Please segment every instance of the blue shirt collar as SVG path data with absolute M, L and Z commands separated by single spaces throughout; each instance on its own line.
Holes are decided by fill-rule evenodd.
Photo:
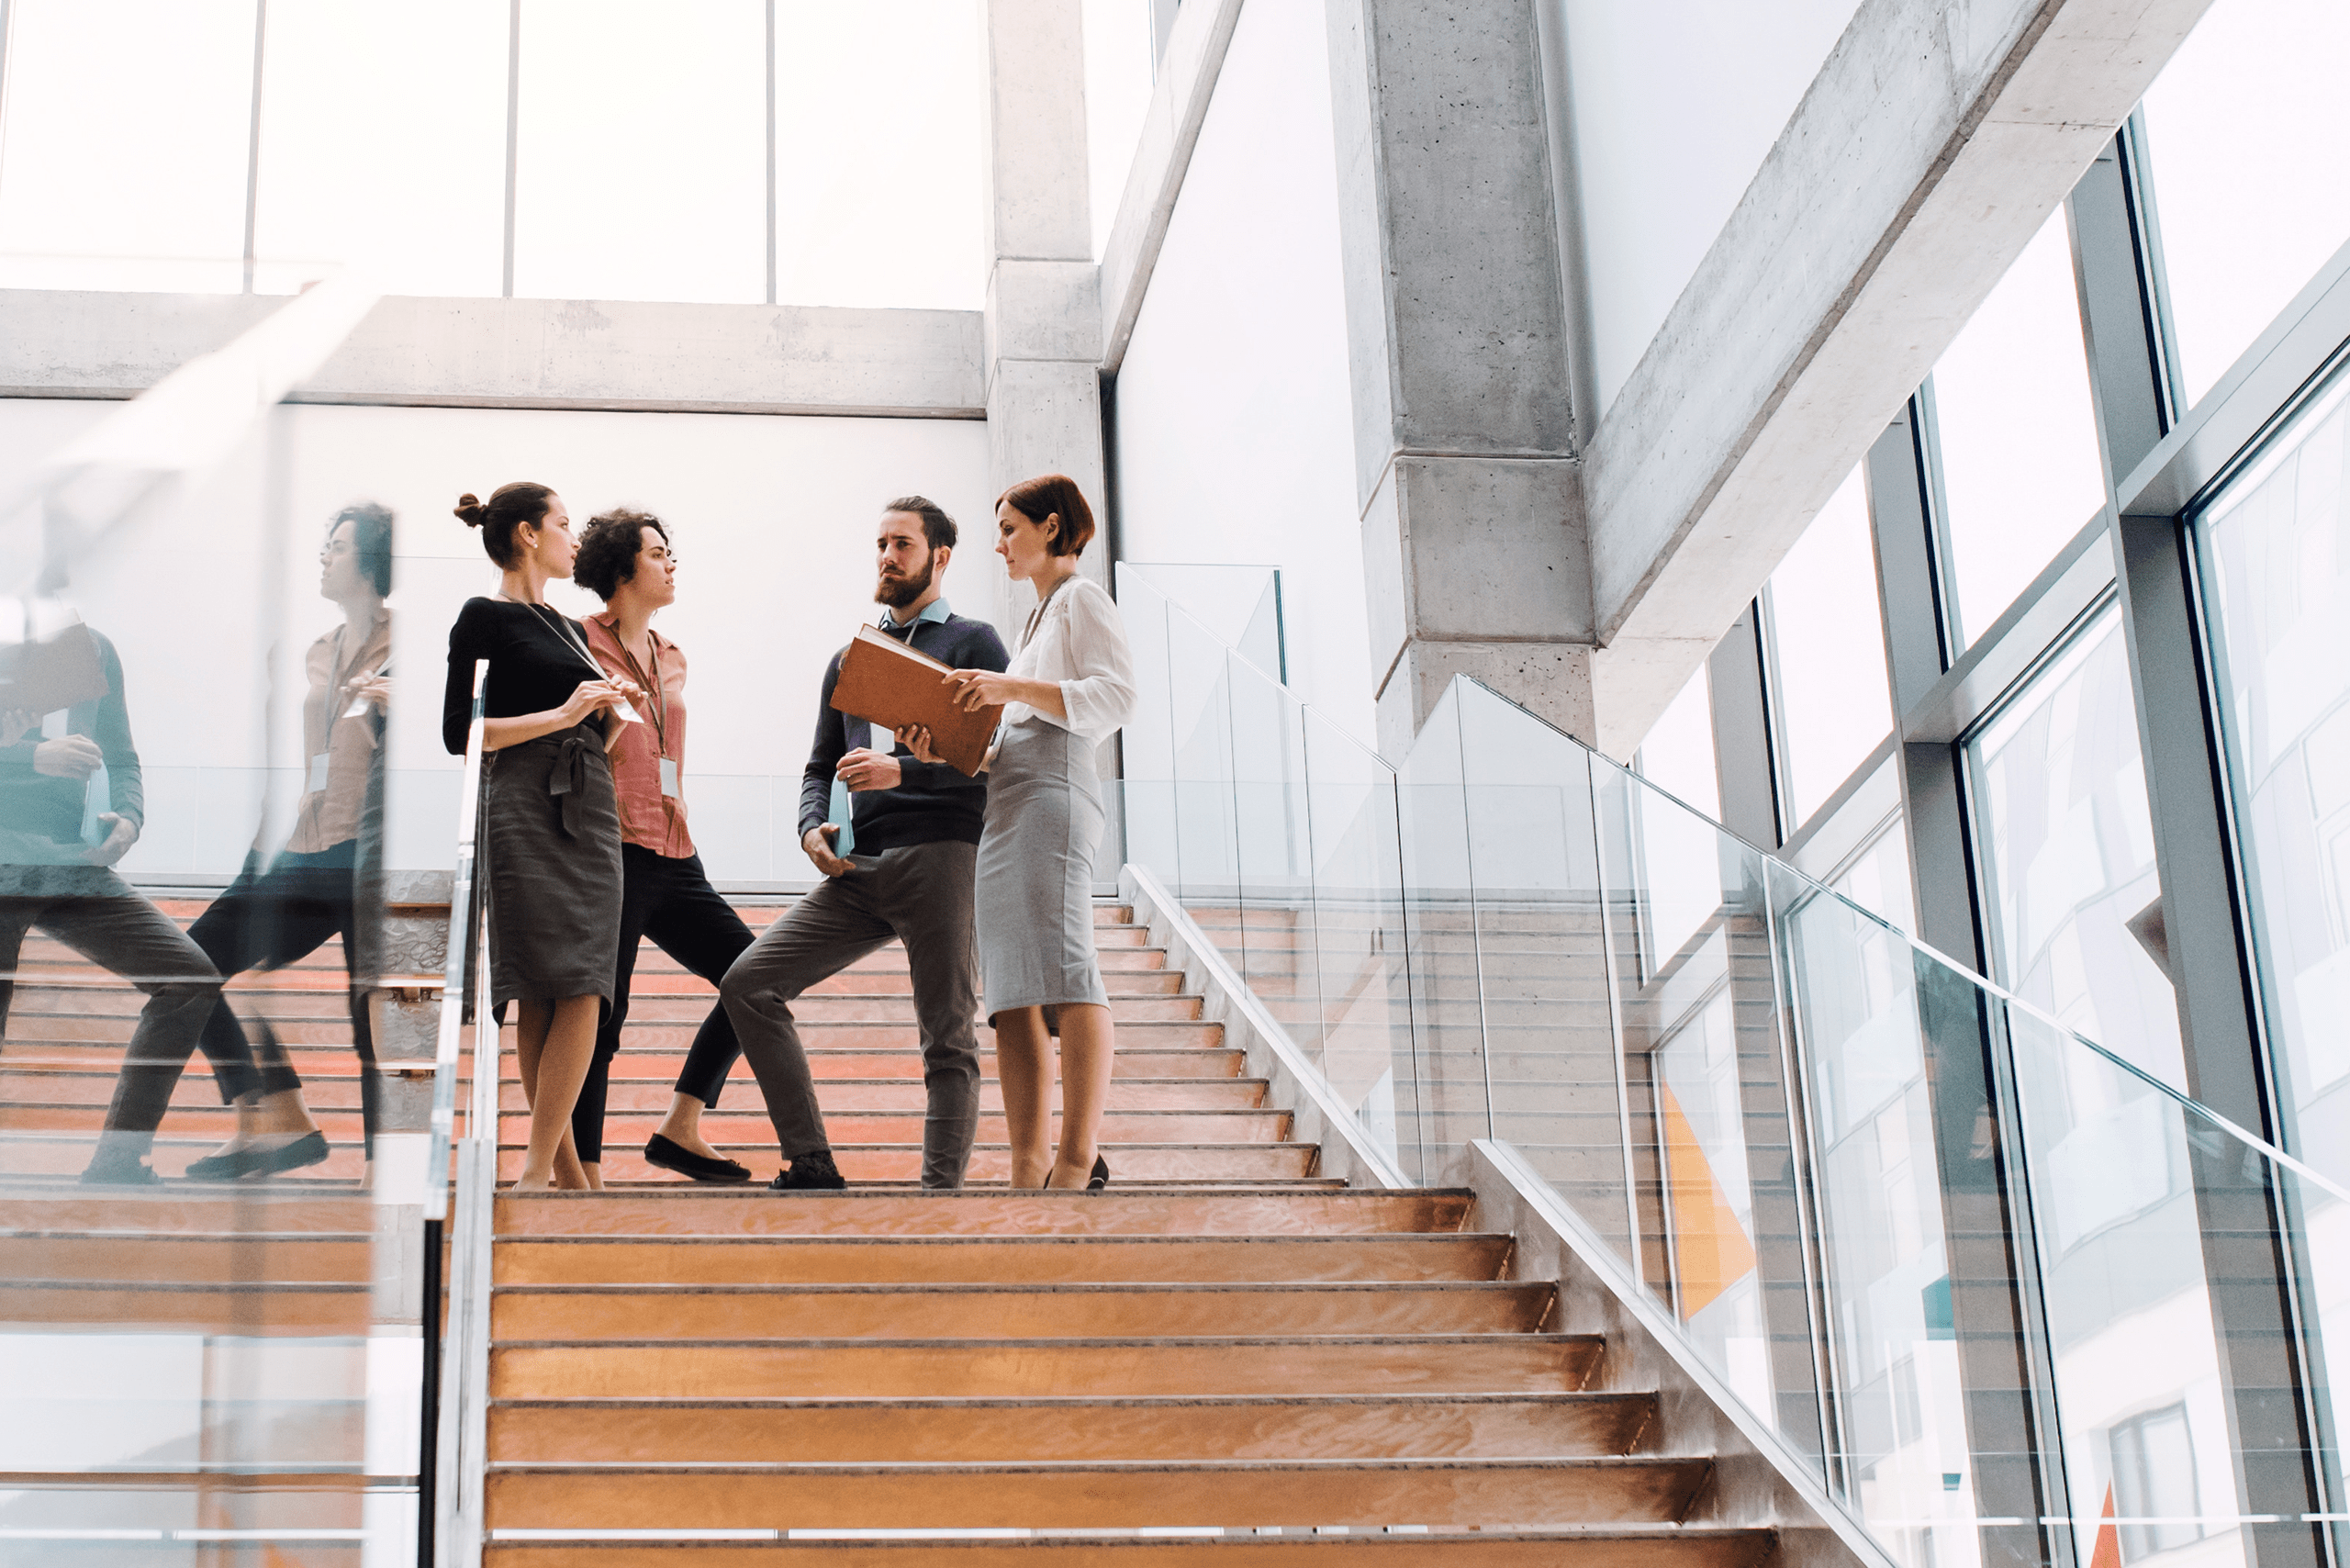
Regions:
M 945 622 L 952 613 L 947 602 L 942 596 L 933 600 L 913 617 L 912 623 L 917 625 L 925 622 Z M 886 628 L 893 629 L 909 624 L 897 619 L 894 608 L 884 606 L 881 624 Z

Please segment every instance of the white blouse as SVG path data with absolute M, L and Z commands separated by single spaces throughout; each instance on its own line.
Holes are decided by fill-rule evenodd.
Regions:
M 1051 595 L 1033 630 L 1012 658 L 1007 673 L 1014 678 L 1053 681 L 1059 686 L 1067 713 L 1066 720 L 1019 702 L 1006 704 L 1002 720 L 1006 726 L 1036 717 L 1097 742 L 1115 733 L 1131 718 L 1137 696 L 1132 659 L 1119 610 L 1106 590 L 1089 578 L 1074 575 Z

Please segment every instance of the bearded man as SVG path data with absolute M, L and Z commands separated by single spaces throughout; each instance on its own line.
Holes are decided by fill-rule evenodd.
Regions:
M 945 764 L 920 762 L 901 743 L 875 750 L 871 726 L 831 709 L 843 655 L 834 654 L 824 674 L 814 741 L 804 774 L 800 820 L 802 847 L 826 879 L 770 926 L 728 969 L 721 985 L 721 997 L 760 1084 L 788 1167 L 769 1185 L 776 1191 L 843 1188 L 789 1004 L 803 992 L 894 938 L 902 940 L 908 958 L 927 1091 L 921 1180 L 926 1189 L 961 1187 L 976 1136 L 980 1095 L 973 962 L 974 873 L 986 802 L 986 784 Z M 1010 659 L 992 625 L 953 614 L 940 590 L 957 536 L 953 519 L 925 497 L 907 496 L 885 507 L 877 537 L 878 629 L 946 666 L 1002 672 Z M 826 820 L 835 779 L 850 790 L 852 845 L 839 845 L 841 823 Z

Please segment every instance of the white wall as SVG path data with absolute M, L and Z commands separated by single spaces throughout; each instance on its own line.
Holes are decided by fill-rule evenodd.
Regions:
M 1325 21 L 1320 3 L 1288 0 L 1244 6 L 1116 386 L 1122 555 L 1136 562 L 1269 564 L 1281 567 L 1291 684 L 1335 722 L 1372 744 L 1372 692 L 1357 511 Z
M 281 697 L 272 739 L 267 647 L 278 645 L 277 687 L 294 688 L 300 651 L 338 617 L 315 593 L 315 556 L 324 520 L 351 499 L 375 498 L 397 513 L 391 864 L 401 868 L 449 864 L 456 766 L 439 740 L 447 630 L 464 598 L 495 590 L 498 574 L 451 508 L 458 493 L 528 477 L 556 486 L 576 521 L 620 503 L 653 510 L 672 525 L 681 562 L 679 601 L 656 622 L 692 659 L 688 795 L 696 834 L 713 877 L 730 880 L 805 879 L 793 819 L 824 662 L 871 610 L 873 526 L 882 501 L 912 490 L 932 496 L 964 525 L 967 555 L 990 549 L 985 425 L 966 421 L 298 406 L 280 411 L 285 536 L 271 550 L 263 538 L 267 465 L 259 442 L 207 485 L 76 567 L 73 599 L 121 649 L 135 734 L 151 782 L 151 832 L 125 869 L 163 873 L 232 870 L 258 819 L 257 769 L 296 766 L 299 742 Z M 0 401 L 0 489 L 28 464 L 120 403 Z M 987 577 L 968 561 L 949 569 L 947 595 L 968 589 L 962 609 L 991 618 L 994 606 L 970 599 Z M 575 615 L 599 607 L 591 594 L 559 583 L 550 598 Z M 285 574 L 274 599 L 263 586 L 273 566 Z
M 1624 385 L 1857 9 L 1857 0 L 1784 0 L 1765 6 L 1740 0 L 1548 0 L 1565 14 L 1575 174 L 1580 193 L 1599 408 L 1604 410 Z

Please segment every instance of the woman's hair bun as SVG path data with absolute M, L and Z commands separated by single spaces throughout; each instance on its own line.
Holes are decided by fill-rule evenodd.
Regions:
M 486 510 L 476 496 L 470 492 L 461 495 L 453 512 L 469 527 L 479 528 L 483 526 L 487 516 Z

